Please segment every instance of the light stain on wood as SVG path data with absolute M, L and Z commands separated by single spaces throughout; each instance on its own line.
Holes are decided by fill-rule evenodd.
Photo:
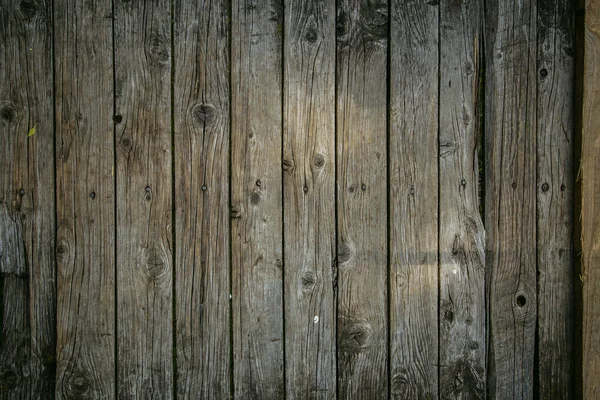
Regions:
M 285 328 L 287 399 L 334 399 L 336 395 L 336 328 L 335 287 L 335 203 L 331 200 L 335 198 L 335 1 L 309 2 L 292 0 L 285 3 L 284 100 L 284 138 L 283 161 L 284 176 L 285 282 Z

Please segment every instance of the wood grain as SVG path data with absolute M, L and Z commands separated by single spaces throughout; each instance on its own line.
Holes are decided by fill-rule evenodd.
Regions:
M 113 95 L 112 4 L 107 0 L 71 3 L 65 0 L 54 1 L 55 42 L 56 132 L 57 232 L 57 375 L 56 398 L 112 398 L 115 394 L 115 217 Z
M 485 234 L 479 208 L 479 164 L 481 125 L 480 90 L 483 40 L 481 31 L 483 11 L 481 1 L 468 1 L 462 2 L 442 1 L 440 9 L 440 58 L 439 151 L 439 219 L 440 295 L 439 323 L 440 395 L 441 399 L 485 399 L 486 314 L 485 309 L 485 257 L 484 252 Z
M 438 178 L 438 7 L 434 3 L 423 1 L 407 2 L 395 0 L 391 3 L 390 86 L 390 136 L 389 140 L 390 204 L 390 384 L 392 398 L 438 398 Z
M 583 304 L 583 367 L 583 397 L 587 399 L 600 398 L 600 338 L 598 334 L 600 330 L 600 211 L 600 142 L 600 79 L 600 16 L 600 2 L 596 0 L 585 0 L 585 50 L 583 72 L 583 89 L 582 148 L 581 152 L 582 212 L 581 218 L 582 230 L 582 272 L 581 277 Z
M 115 95 L 116 151 L 116 205 L 117 227 L 116 231 L 117 293 L 117 396 L 123 398 L 173 398 L 172 299 L 172 229 L 171 140 L 171 22 L 169 1 L 114 1 L 115 21 L 114 41 L 116 91 Z
M 230 133 L 229 129 L 230 107 L 229 80 L 229 6 L 227 1 L 205 1 L 193 2 L 178 0 L 174 4 L 174 66 L 175 188 L 176 247 L 177 397 L 184 399 L 190 398 L 223 399 L 230 398 L 231 367 L 230 356 L 230 278 L 229 169 Z
M 287 399 L 334 399 L 336 395 L 336 315 L 334 283 L 335 228 L 335 149 L 335 1 L 311 2 L 288 0 L 285 5 L 284 96 L 284 133 L 283 166 L 284 170 L 285 282 L 285 331 Z
M 2 1 L 0 5 L 0 34 L 2 41 L 0 48 L 0 166 L 0 224 L 4 224 L 0 231 L 0 273 L 4 278 L 4 319 L 0 344 L 0 398 L 54 398 L 56 330 L 55 216 L 53 88 L 52 29 L 51 5 L 47 0 L 17 2 Z M 9 237 L 16 241 L 10 245 L 5 242 Z M 35 127 L 35 133 L 28 137 L 30 130 Z
M 231 83 L 232 105 L 231 167 L 232 269 L 233 365 L 235 397 L 247 399 L 280 398 L 284 397 L 283 301 L 282 152 L 282 65 L 283 3 L 279 1 L 235 0 L 232 5 Z
M 536 333 L 536 201 L 537 194 L 536 175 L 536 85 L 537 81 L 536 64 L 536 27 L 537 11 L 535 2 L 525 1 L 520 3 L 494 2 L 486 5 L 485 26 L 486 48 L 485 155 L 485 211 L 487 290 L 489 347 L 487 376 L 489 398 L 532 399 L 534 380 L 534 357 Z
M 337 329 L 338 351 L 338 381 L 339 397 L 345 399 L 387 399 L 388 386 L 387 373 L 388 324 L 387 307 L 387 210 L 386 137 L 387 125 L 386 121 L 388 5 L 385 1 L 365 1 L 343 0 L 337 3 L 337 153 L 336 157 L 337 167 L 338 238 L 337 249 L 338 286 Z
M 574 47 L 573 30 L 574 2 L 570 0 L 544 0 L 538 2 L 537 41 L 537 221 L 537 292 L 538 390 L 540 398 L 566 399 L 575 397 L 573 390 L 574 344 L 573 326 L 574 322 L 574 306 L 573 207 L 574 180 L 573 161 Z

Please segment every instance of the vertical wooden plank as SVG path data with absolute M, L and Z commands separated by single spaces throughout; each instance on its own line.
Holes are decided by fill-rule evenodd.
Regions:
M 384 1 L 340 0 L 338 4 L 337 15 L 337 137 L 338 231 L 337 255 L 338 279 L 338 313 L 337 320 L 339 397 L 346 399 L 385 399 L 388 394 L 387 357 L 388 353 L 387 286 L 387 147 L 387 97 L 387 62 L 388 4 Z
M 235 397 L 247 399 L 280 398 L 284 397 L 283 336 L 283 298 L 282 203 L 282 60 L 283 4 L 278 0 L 267 2 L 255 0 L 234 0 L 232 6 L 231 84 L 232 96 L 231 214 L 232 222 L 232 291 L 234 378 Z
M 390 297 L 390 365 L 391 393 L 393 398 L 438 398 L 438 164 L 438 3 L 422 1 L 409 2 L 394 0 L 391 6 L 390 125 Z
M 179 0 L 174 2 L 174 88 L 176 239 L 176 295 L 177 397 L 185 399 L 195 397 L 221 399 L 230 398 L 230 306 L 229 157 L 229 108 L 230 104 L 229 83 L 229 5 L 227 1 L 204 1 L 194 2 Z
M 480 100 L 479 91 L 483 39 L 481 32 L 482 1 L 456 2 L 443 0 L 440 9 L 440 42 L 439 179 L 439 224 L 440 290 L 439 331 L 440 397 L 444 399 L 485 399 L 485 365 L 486 341 L 484 228 L 479 209 Z
M 585 51 L 583 73 L 583 99 L 581 180 L 582 178 L 582 259 L 583 333 L 583 397 L 587 399 L 600 398 L 600 343 L 598 334 L 600 327 L 600 138 L 600 75 L 600 0 L 585 0 Z
M 4 318 L 0 343 L 0 398 L 52 398 L 54 390 L 56 333 L 55 260 L 54 131 L 53 108 L 52 6 L 50 2 L 39 0 L 18 2 L 3 1 L 0 7 L 0 36 L 4 39 L 0 50 L 0 134 L 0 222 L 3 226 L 0 235 L 0 272 L 4 277 Z M 16 241 L 14 246 L 8 246 L 9 235 Z M 28 135 L 35 126 L 34 135 Z M 23 251 L 21 258 L 15 252 Z
M 486 183 L 485 217 L 486 237 L 486 267 L 489 272 L 487 285 L 489 330 L 488 371 L 488 393 L 491 398 L 511 398 L 516 399 L 533 398 L 534 353 L 536 330 L 536 145 L 536 55 L 536 1 L 520 2 L 494 1 L 485 5 L 486 49 L 485 167 Z
M 117 221 L 116 240 L 117 262 L 117 396 L 124 398 L 171 398 L 173 394 L 172 323 L 172 250 L 171 119 L 171 31 L 170 2 L 161 0 L 143 2 L 118 0 L 114 2 L 115 17 L 115 67 L 116 91 L 115 96 Z
M 285 6 L 284 95 L 284 216 L 285 238 L 284 251 L 286 263 L 285 274 L 285 331 L 287 399 L 305 399 L 309 398 L 332 399 L 336 398 L 336 313 L 333 269 L 336 248 L 335 237 L 335 114 L 335 1 L 311 2 L 288 0 Z
M 55 0 L 54 4 L 55 42 L 57 225 L 57 378 L 56 397 L 61 398 L 87 397 L 92 398 L 112 398 L 115 393 L 115 263 L 114 131 L 112 119 L 114 103 L 113 88 L 112 1 L 74 2 Z
M 574 69 L 573 57 L 574 53 L 573 30 L 574 0 L 543 0 L 538 2 L 537 105 L 537 246 L 538 374 L 539 398 L 573 398 L 573 366 L 574 283 L 573 232 L 573 193 L 574 188 L 573 153 L 573 115 L 574 93 L 573 89 Z

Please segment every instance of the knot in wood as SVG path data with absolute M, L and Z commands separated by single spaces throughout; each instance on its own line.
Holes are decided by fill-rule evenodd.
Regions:
M 316 281 L 316 277 L 313 271 L 305 271 L 302 276 L 301 278 L 302 288 L 305 290 L 311 290 L 315 285 Z
M 261 202 L 262 198 L 261 194 L 255 191 L 254 191 L 250 197 L 250 200 L 252 204 L 257 205 Z
M 123 137 L 120 142 L 122 146 L 125 150 L 129 150 L 131 148 L 132 144 L 132 140 L 128 137 Z
M 369 2 L 361 3 L 360 14 L 360 26 L 363 33 L 370 41 L 383 41 L 387 39 L 388 21 L 388 10 L 387 3 L 380 1 Z
M 96 194 L 93 190 L 91 193 L 90 191 L 89 197 L 93 200 L 95 199 L 96 195 Z
M 157 32 L 153 32 L 150 39 L 149 50 L 150 58 L 154 61 L 160 64 L 165 63 L 169 60 L 170 56 L 169 47 L 170 49 L 170 44 L 166 37 L 162 34 Z
M 0 110 L 0 119 L 1 119 L 6 122 L 9 123 L 15 120 L 17 116 L 17 113 L 15 107 L 11 104 L 10 104 L 3 106 Z
M 321 154 L 315 154 L 313 158 L 313 165 L 317 168 L 322 168 L 325 164 L 325 157 Z
M 353 321 L 344 326 L 341 333 L 340 342 L 340 347 L 343 352 L 349 354 L 357 354 L 369 347 L 371 340 L 372 334 L 370 325 L 363 321 Z
M 452 323 L 454 319 L 454 315 L 452 310 L 446 310 L 444 313 L 444 317 L 447 322 Z
M 543 68 L 540 71 L 540 76 L 543 78 L 547 77 L 548 73 L 547 69 Z
M 0 377 L 0 387 L 4 386 L 9 390 L 13 390 L 17 388 L 19 381 L 19 377 L 15 371 L 11 369 L 10 369 L 6 371 Z
M 65 385 L 64 390 L 69 398 L 85 398 L 90 388 L 90 381 L 86 374 L 82 373 L 74 373 L 73 375 L 69 376 L 67 380 L 64 384 Z
M 207 124 L 211 122 L 215 119 L 216 113 L 216 109 L 212 105 L 206 104 L 201 104 L 194 107 L 193 112 L 194 117 L 197 122 L 203 124 Z
M 310 26 L 306 31 L 304 38 L 308 43 L 313 44 L 317 42 L 318 37 L 318 33 L 316 29 L 312 26 Z
M 165 258 L 161 251 L 154 247 L 145 248 L 145 262 L 146 270 L 150 278 L 155 278 L 163 274 L 166 269 L 166 265 Z
M 289 172 L 293 171 L 295 167 L 295 164 L 293 160 L 291 159 L 285 159 L 284 157 L 283 162 L 283 170 Z
M 549 186 L 548 183 L 544 183 L 542 186 L 542 190 L 543 192 L 547 192 L 549 190 Z
M 121 123 L 123 118 L 122 115 L 118 114 L 113 116 L 113 121 L 117 124 Z
M 34 1 L 22 1 L 19 6 L 20 13 L 22 14 L 23 18 L 27 21 L 31 21 L 35 16 L 38 10 L 38 8 Z
M 342 243 L 339 245 L 338 252 L 338 262 L 341 263 L 345 263 L 349 261 L 351 259 L 352 255 L 352 249 L 350 245 L 346 243 Z

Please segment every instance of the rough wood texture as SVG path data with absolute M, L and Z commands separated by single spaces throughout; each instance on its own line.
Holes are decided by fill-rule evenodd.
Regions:
M 588 399 L 600 398 L 600 334 L 600 265 L 600 113 L 600 68 L 600 4 L 599 0 L 586 0 L 585 29 L 585 54 L 583 76 L 583 127 L 581 168 L 582 188 L 582 272 L 581 281 L 583 289 L 583 398 Z
M 0 230 L 0 272 L 4 277 L 4 319 L 0 344 L 0 398 L 53 398 L 55 374 L 56 319 L 55 280 L 55 231 L 54 142 L 52 66 L 52 15 L 50 2 L 39 0 L 18 2 L 2 1 L 0 5 L 0 36 L 3 42 L 0 51 L 0 154 L 0 224 L 4 224 Z M 5 241 L 10 236 L 15 242 L 8 247 Z M 34 126 L 36 132 L 31 136 L 27 135 Z
M 130 399 L 173 398 L 172 277 L 172 231 L 171 138 L 171 29 L 170 4 L 166 1 L 114 1 L 115 21 L 115 67 L 116 91 L 115 95 L 117 223 L 116 237 L 117 287 L 117 397 Z
M 489 398 L 529 399 L 533 397 L 534 369 L 534 354 L 536 331 L 536 200 L 537 193 L 536 176 L 536 85 L 537 81 L 536 64 L 536 1 L 511 2 L 495 1 L 485 5 L 486 44 L 485 159 L 486 192 L 485 207 L 487 291 L 489 341 L 487 378 Z
M 388 331 L 387 298 L 387 181 L 386 168 L 387 156 L 386 123 L 388 4 L 384 1 L 338 0 L 337 20 L 337 161 L 338 241 L 337 245 L 338 291 L 337 321 L 339 397 L 345 399 L 385 399 L 388 393 L 387 365 Z
M 230 398 L 230 309 L 229 150 L 230 139 L 229 122 L 229 6 L 227 1 L 193 1 L 177 0 L 174 4 L 174 93 L 176 224 L 176 265 L 177 397 L 184 399 L 190 398 L 221 399 Z
M 232 95 L 231 217 L 232 221 L 232 290 L 234 381 L 235 396 L 243 399 L 282 398 L 284 394 L 283 307 L 282 192 L 282 76 L 283 2 L 279 1 L 235 0 L 232 5 L 231 85 Z
M 114 236 L 115 226 L 113 96 L 112 4 L 107 0 L 71 3 L 65 0 L 56 0 L 54 6 L 55 33 L 56 138 L 57 226 L 57 378 L 56 397 L 61 398 L 112 398 L 115 394 L 115 244 Z
M 573 344 L 574 305 L 573 286 L 574 281 L 573 232 L 573 196 L 574 182 L 573 159 L 573 107 L 574 99 L 573 84 L 574 72 L 573 57 L 574 53 L 573 30 L 574 0 L 538 0 L 537 61 L 537 253 L 538 367 L 538 391 L 540 399 L 563 399 L 574 398 L 573 385 Z
M 335 162 L 335 1 L 310 2 L 295 0 L 288 0 L 285 5 L 284 100 L 284 167 L 285 285 L 285 331 L 287 399 L 334 399 L 336 395 L 336 324 L 334 279 L 335 239 Z
M 438 4 L 422 0 L 411 2 L 393 0 L 391 6 L 390 125 L 390 153 L 389 157 L 390 189 L 390 362 L 391 394 L 393 398 L 438 398 L 438 129 Z
M 439 311 L 440 395 L 441 399 L 485 399 L 486 314 L 485 309 L 485 263 L 484 250 L 485 236 L 482 219 L 479 210 L 479 164 L 481 119 L 479 91 L 483 39 L 481 30 L 483 13 L 482 2 L 478 0 L 458 2 L 443 0 L 441 4 L 440 14 L 440 77 L 439 144 L 440 148 L 439 207 L 440 307 Z

